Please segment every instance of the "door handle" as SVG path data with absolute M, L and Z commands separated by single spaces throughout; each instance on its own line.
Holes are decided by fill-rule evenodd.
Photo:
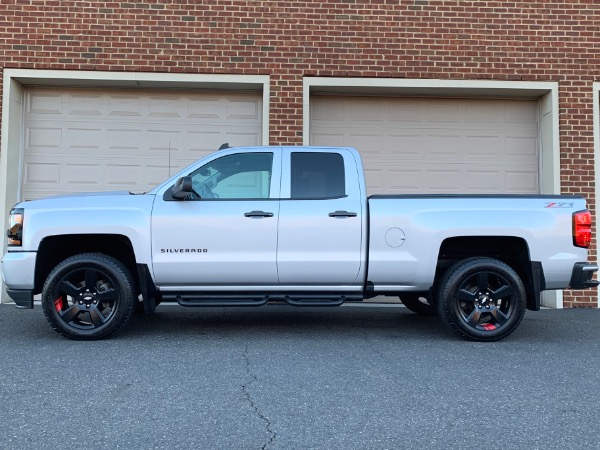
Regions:
M 247 212 L 243 215 L 246 217 L 272 217 L 275 215 L 274 214 L 270 212 L 258 211 L 253 211 Z
M 329 213 L 329 217 L 356 217 L 358 213 L 346 211 L 342 211 L 338 210 L 339 211 L 336 211 Z

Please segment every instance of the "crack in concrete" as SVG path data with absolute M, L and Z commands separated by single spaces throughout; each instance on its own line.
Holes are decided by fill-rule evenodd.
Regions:
M 245 398 L 248 403 L 257 416 L 263 421 L 265 422 L 265 427 L 269 435 L 269 439 L 261 448 L 261 450 L 266 450 L 269 445 L 276 439 L 277 435 L 272 429 L 270 420 L 265 414 L 260 411 L 249 392 L 248 387 L 259 379 L 257 377 L 250 369 L 250 361 L 248 345 L 244 343 L 244 351 L 243 356 L 245 363 L 246 373 L 252 379 L 248 383 L 242 384 L 241 388 Z

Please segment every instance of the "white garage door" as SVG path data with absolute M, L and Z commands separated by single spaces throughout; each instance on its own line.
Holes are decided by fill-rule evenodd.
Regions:
M 262 128 L 262 93 L 103 90 L 91 89 L 31 88 L 26 91 L 22 196 L 25 200 L 56 194 L 90 191 L 113 190 L 146 191 L 178 170 L 228 142 L 232 146 L 261 144 Z
M 311 100 L 310 143 L 315 145 L 356 147 L 362 155 L 370 194 L 451 193 L 539 193 L 538 102 L 531 100 L 431 99 L 327 96 L 313 96 Z

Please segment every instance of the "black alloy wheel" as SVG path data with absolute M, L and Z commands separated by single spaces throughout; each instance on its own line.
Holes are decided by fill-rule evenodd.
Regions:
M 440 317 L 451 328 L 465 338 L 478 341 L 494 341 L 502 339 L 512 333 L 523 319 L 526 307 L 526 295 L 523 283 L 518 275 L 510 266 L 496 259 L 480 257 L 467 259 L 458 262 L 448 269 L 440 281 L 438 303 L 437 307 Z
M 64 260 L 53 269 L 46 280 L 42 293 L 42 305 L 45 316 L 57 332 L 71 339 L 84 340 L 102 339 L 113 333 L 130 320 L 134 310 L 134 282 L 127 268 L 119 261 L 106 255 L 95 253 L 88 253 L 73 256 Z

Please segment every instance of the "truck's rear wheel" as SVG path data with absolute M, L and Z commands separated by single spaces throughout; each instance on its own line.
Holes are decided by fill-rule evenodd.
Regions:
M 496 259 L 480 257 L 459 261 L 448 269 L 441 279 L 439 285 L 437 306 L 440 317 L 451 328 L 467 339 L 479 341 L 494 341 L 502 339 L 512 333 L 522 321 L 526 307 L 526 295 L 522 280 L 510 266 Z
M 419 315 L 430 316 L 437 316 L 437 310 L 435 306 L 431 304 L 429 299 L 418 294 L 404 293 L 400 296 L 400 299 L 407 309 Z
M 103 339 L 113 333 L 130 320 L 134 309 L 135 295 L 134 282 L 127 268 L 119 261 L 106 255 L 95 253 L 88 253 L 72 256 L 59 263 L 50 273 L 44 285 L 42 293 L 42 305 L 45 316 L 57 332 L 72 339 L 83 340 Z

